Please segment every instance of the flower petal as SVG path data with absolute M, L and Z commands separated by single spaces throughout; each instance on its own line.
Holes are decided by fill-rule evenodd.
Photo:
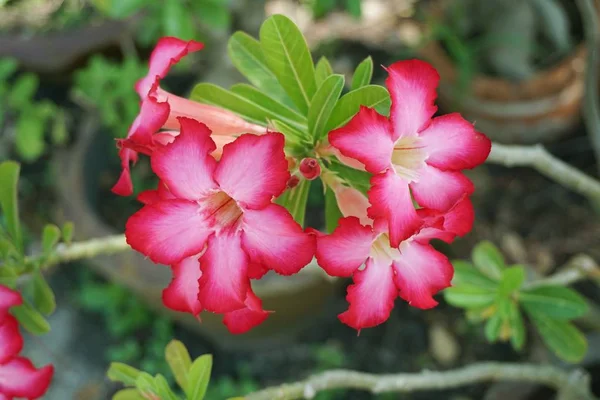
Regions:
M 0 393 L 4 394 L 10 398 L 15 397 L 33 399 L 37 399 L 44 395 L 48 388 L 54 372 L 53 366 L 49 365 L 37 370 L 27 358 L 17 357 L 4 364 L 0 365 Z
M 466 195 L 472 194 L 474 190 L 473 184 L 465 175 L 460 172 L 454 171 L 444 171 L 432 166 L 426 165 L 419 169 L 419 177 L 417 181 L 413 181 L 410 185 L 414 198 L 420 206 L 441 211 L 449 210 L 453 206 Z
M 128 148 L 122 147 L 119 151 L 119 155 L 121 162 L 122 171 L 117 183 L 113 186 L 111 190 L 114 194 L 122 196 L 129 196 L 133 194 L 133 186 L 130 174 L 130 164 L 137 162 L 138 156 L 136 152 Z
M 187 42 L 173 37 L 164 37 L 159 40 L 150 57 L 149 70 L 147 75 L 136 83 L 135 88 L 142 99 L 146 97 L 157 77 L 164 78 L 168 72 L 172 65 L 176 64 L 182 58 L 189 53 L 201 50 L 204 46 L 202 43 L 191 40 Z
M 400 248 L 401 256 L 393 262 L 395 273 L 394 277 L 396 285 L 400 291 L 400 297 L 409 302 L 411 306 L 424 309 L 431 308 L 439 303 L 431 297 L 442 289 L 449 287 L 453 276 L 453 268 L 446 256 L 436 250 L 430 245 L 413 241 L 404 243 Z
M 353 276 L 354 284 L 349 286 L 346 299 L 350 304 L 348 310 L 339 315 L 339 319 L 345 324 L 359 330 L 363 328 L 373 327 L 382 323 L 388 319 L 398 293 L 393 278 L 393 271 L 391 266 L 389 260 L 369 258 L 366 263 L 365 269 L 361 271 L 356 271 Z
M 199 280 L 199 301 L 207 311 L 219 313 L 226 313 L 244 308 L 249 285 L 249 279 L 247 275 L 249 261 L 247 254 L 242 250 L 241 238 L 239 234 L 214 235 L 209 239 L 206 251 L 200 259 L 202 275 Z
M 330 186 L 333 190 L 336 201 L 340 211 L 344 217 L 357 217 L 362 225 L 371 225 L 372 221 L 368 216 L 367 211 L 370 206 L 369 200 L 363 193 L 356 189 L 335 181 Z
M 291 275 L 297 273 L 312 260 L 315 252 L 315 236 L 304 232 L 301 226 L 296 222 L 285 208 L 276 204 L 271 204 L 260 210 L 245 210 L 243 217 L 243 223 L 242 244 L 252 263 L 260 264 L 282 275 Z
M 419 228 L 421 221 L 418 217 L 412 202 L 408 183 L 396 175 L 393 170 L 389 170 L 384 173 L 376 175 L 371 178 L 371 188 L 368 193 L 368 195 L 371 206 L 368 210 L 369 217 L 376 219 L 380 218 L 384 219 L 388 222 L 390 238 L 390 242 L 393 248 L 399 246 L 400 242 L 409 237 Z
M 249 286 L 245 303 L 246 307 L 241 309 L 226 313 L 223 319 L 223 322 L 227 327 L 231 334 L 242 334 L 248 331 L 254 327 L 262 323 L 268 316 L 269 312 L 262 309 L 262 302 L 253 292 Z
M 386 85 L 390 93 L 392 101 L 390 116 L 395 140 L 402 137 L 413 136 L 425 128 L 437 110 L 434 104 L 437 96 L 436 90 L 440 78 L 436 70 L 429 63 L 419 60 L 398 61 L 387 68 L 389 75 L 386 81 Z
M 198 204 L 185 200 L 176 199 L 172 200 L 164 200 L 154 204 L 145 206 L 129 218 L 126 225 L 125 233 L 127 241 L 132 248 L 149 257 L 153 262 L 168 265 L 172 265 L 186 258 L 202 251 L 208 238 L 212 232 L 199 212 Z
M 2 323 L 8 314 L 8 310 L 12 307 L 22 304 L 22 298 L 20 293 L 5 286 L 0 285 L 0 324 Z
M 23 339 L 19 331 L 19 326 L 17 320 L 8 314 L 0 326 L 0 364 L 6 363 L 10 359 L 16 356 L 23 348 Z
M 273 198 L 279 195 L 285 190 L 287 182 L 290 176 L 288 169 L 288 162 L 285 157 L 284 150 L 284 136 L 279 133 L 270 133 L 260 136 L 246 134 L 241 136 L 233 142 L 224 146 L 223 153 L 215 174 L 216 179 L 222 189 L 232 198 L 250 208 L 258 209 L 267 206 Z
M 186 258 L 180 262 L 173 265 L 172 268 L 173 278 L 168 287 L 163 290 L 162 296 L 163 302 L 165 306 L 176 311 L 187 312 L 197 316 L 202 310 L 201 302 L 198 300 L 199 286 L 198 281 L 201 275 L 201 272 L 198 253 L 196 255 Z
M 344 126 L 329 133 L 329 142 L 345 156 L 353 158 L 359 161 L 365 165 L 366 170 L 372 173 L 378 173 L 389 167 L 394 144 L 392 137 L 391 128 L 389 120 L 372 109 L 361 106 L 359 112 Z
M 204 125 L 194 120 L 187 118 L 181 118 L 181 132 L 171 144 L 156 150 L 151 157 L 152 168 L 162 181 L 176 197 L 192 200 L 198 200 L 212 189 L 216 188 L 216 184 L 213 178 L 214 171 L 217 165 L 215 159 L 209 154 L 217 148 L 210 137 L 210 130 Z
M 321 235 L 317 236 L 316 258 L 319 265 L 331 276 L 348 277 L 362 265 L 369 256 L 370 249 L 374 238 L 373 230 L 370 227 L 361 225 L 358 218 L 354 217 L 341 218 L 335 230 L 329 235 Z
M 150 96 L 141 101 L 140 111 L 130 128 L 126 139 L 121 142 L 123 146 L 145 154 L 151 154 L 154 146 L 154 142 L 153 137 L 161 128 L 167 120 L 169 113 L 169 105 L 165 102 L 158 102 L 154 96 Z
M 421 142 L 426 148 L 428 154 L 427 163 L 441 169 L 459 170 L 472 168 L 483 163 L 489 154 L 491 147 L 491 141 L 484 135 L 476 131 L 472 123 L 468 122 L 457 113 L 453 113 L 439 117 L 433 119 L 430 125 L 420 133 Z

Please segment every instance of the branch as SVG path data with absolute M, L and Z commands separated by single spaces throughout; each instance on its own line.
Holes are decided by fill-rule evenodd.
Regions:
M 584 27 L 586 46 L 587 44 L 587 58 L 585 82 L 585 92 L 583 110 L 584 118 L 595 155 L 599 173 L 600 171 L 600 106 L 598 102 L 598 46 L 600 45 L 598 13 L 593 0 L 577 0 L 578 7 L 580 11 Z
M 568 286 L 584 279 L 590 278 L 599 284 L 600 284 L 600 269 L 592 257 L 585 254 L 580 254 L 573 257 L 554 274 L 531 282 L 524 286 L 528 288 L 551 285 L 556 286 Z
M 593 178 L 550 154 L 540 145 L 529 146 L 505 145 L 493 143 L 492 150 L 486 162 L 490 163 L 503 165 L 507 167 L 524 166 L 532 167 L 542 174 L 552 179 L 566 187 L 585 196 L 596 203 L 600 203 L 600 181 Z
M 306 398 L 311 399 L 319 392 L 332 389 L 359 389 L 368 391 L 374 394 L 388 392 L 406 393 L 422 390 L 440 390 L 454 388 L 478 382 L 504 380 L 523 381 L 543 384 L 558 390 L 564 399 L 591 400 L 596 399 L 590 390 L 589 376 L 582 370 L 567 371 L 550 365 L 542 365 L 488 362 L 472 364 L 462 368 L 441 372 L 424 371 L 420 373 L 408 373 L 377 375 L 347 370 L 334 370 L 314 375 L 303 381 L 269 388 L 247 395 L 245 400 L 290 400 Z

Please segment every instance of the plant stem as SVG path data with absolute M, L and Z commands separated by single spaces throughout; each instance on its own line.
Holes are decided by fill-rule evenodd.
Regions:
M 600 106 L 598 100 L 598 65 L 600 38 L 599 34 L 598 11 L 593 0 L 576 0 L 581 16 L 583 22 L 585 37 L 587 48 L 587 59 L 585 81 L 585 91 L 583 111 L 584 118 L 595 155 L 597 167 L 600 175 Z
M 558 286 L 568 286 L 581 280 L 590 278 L 600 285 L 600 269 L 592 257 L 585 254 L 580 254 L 573 257 L 554 274 L 531 282 L 525 285 L 526 288 L 530 288 L 549 285 Z
M 527 146 L 509 145 L 505 145 L 493 143 L 491 152 L 486 162 L 501 165 L 508 167 L 525 166 L 532 167 L 544 175 L 554 180 L 564 186 L 587 197 L 591 201 L 600 204 L 600 181 L 593 178 L 550 154 L 540 145 Z
M 289 400 L 306 398 L 311 399 L 319 392 L 332 389 L 356 389 L 365 390 L 375 394 L 387 392 L 405 393 L 423 390 L 445 390 L 479 382 L 505 380 L 533 382 L 546 385 L 557 390 L 561 398 L 575 400 L 591 400 L 596 398 L 591 392 L 589 378 L 586 372 L 579 370 L 568 371 L 549 365 L 486 362 L 473 364 L 462 368 L 441 372 L 424 371 L 420 373 L 407 373 L 378 375 L 346 370 L 334 370 L 311 376 L 303 381 L 268 388 L 245 396 L 245 400 Z

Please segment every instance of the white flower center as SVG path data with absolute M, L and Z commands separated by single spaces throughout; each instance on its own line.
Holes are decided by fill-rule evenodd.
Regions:
M 428 156 L 424 148 L 421 144 L 420 138 L 416 136 L 402 137 L 395 144 L 391 159 L 393 165 L 396 173 L 399 176 L 410 182 L 419 180 L 419 170 L 423 167 Z

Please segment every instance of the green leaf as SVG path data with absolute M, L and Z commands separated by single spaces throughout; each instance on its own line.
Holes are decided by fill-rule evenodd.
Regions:
M 526 332 L 524 323 L 522 315 L 516 303 L 512 301 L 509 302 L 510 305 L 508 309 L 508 321 L 510 325 L 511 331 L 511 344 L 515 350 L 521 350 L 523 347 L 525 342 Z
M 301 156 L 301 153 L 305 151 L 305 147 L 302 143 L 308 142 L 305 139 L 307 135 L 305 130 L 301 130 L 293 126 L 287 124 L 281 121 L 275 119 L 270 122 L 276 131 L 282 133 L 285 137 L 285 146 L 286 154 L 290 151 L 292 155 L 296 154 Z
M 472 255 L 472 259 L 475 266 L 478 269 L 485 275 L 494 280 L 500 280 L 502 276 L 502 270 L 504 269 L 505 263 L 502 255 L 496 247 L 490 241 L 481 241 L 473 250 Z
M 178 400 L 178 397 L 173 392 L 164 376 L 158 373 L 154 378 L 154 387 L 157 392 L 160 400 Z
M 485 276 L 470 263 L 462 260 L 454 260 L 452 263 L 455 272 L 452 281 L 453 286 L 471 285 L 491 290 L 496 290 L 498 287 L 498 283 Z
M 311 181 L 302 179 L 296 187 L 289 189 L 276 199 L 276 203 L 286 208 L 290 213 L 296 222 L 302 226 L 304 226 L 304 222 L 308 197 Z
M 195 12 L 204 24 L 212 28 L 223 31 L 227 30 L 231 23 L 231 14 L 227 6 L 227 3 L 222 0 L 204 0 L 200 1 L 196 1 L 192 2 L 195 8 Z
M 275 75 L 268 66 L 265 59 L 260 43 L 255 39 L 244 32 L 238 31 L 233 34 L 229 40 L 228 45 L 228 52 L 232 62 L 241 74 L 252 84 L 266 93 L 288 105 L 289 98 L 278 81 Z
M 125 389 L 121 390 L 113 395 L 112 400 L 146 400 L 139 393 L 137 389 L 131 388 L 127 389 Z
M 314 18 L 317 19 L 321 18 L 327 14 L 335 9 L 336 4 L 336 0 L 313 0 L 312 5 L 312 10 Z
M 23 247 L 18 208 L 17 186 L 19 177 L 20 167 L 18 163 L 11 161 L 5 161 L 0 164 L 0 207 L 3 213 L 6 223 L 7 230 L 13 241 L 13 243 L 19 252 L 23 252 Z
M 499 336 L 502 324 L 502 319 L 498 313 L 496 313 L 490 317 L 490 319 L 486 322 L 485 329 L 485 336 L 487 340 L 491 343 L 497 342 Z
M 388 92 L 384 87 L 376 85 L 368 85 L 347 93 L 341 97 L 332 112 L 326 128 L 328 132 L 343 126 L 359 111 L 361 105 L 371 108 L 375 108 L 379 106 L 383 106 L 389 109 L 390 101 L 390 97 Z
M 187 381 L 189 371 L 192 364 L 190 356 L 185 346 L 181 341 L 173 340 L 166 346 L 165 353 L 166 360 L 169 365 L 177 383 L 184 390 L 188 386 Z
M 362 13 L 361 6 L 361 0 L 346 0 L 346 9 L 353 17 L 358 19 L 361 18 Z
M 325 56 L 322 56 L 317 63 L 315 69 L 315 74 L 316 84 L 319 88 L 325 80 L 331 75 L 333 74 L 333 70 L 328 60 Z
M 456 307 L 469 308 L 485 307 L 494 303 L 497 295 L 495 291 L 477 286 L 467 285 L 457 286 L 448 288 L 443 291 L 445 300 L 450 304 Z
M 137 369 L 128 365 L 118 362 L 112 362 L 108 370 L 107 375 L 108 379 L 114 382 L 119 382 L 127 386 L 136 386 L 136 381 L 139 376 L 142 372 Z
M 74 224 L 71 222 L 67 222 L 63 225 L 62 230 L 62 240 L 67 244 L 71 244 L 73 238 L 74 228 Z
M 369 56 L 359 64 L 356 69 L 352 77 L 351 90 L 355 90 L 359 88 L 370 84 L 372 78 L 373 70 L 373 62 L 371 56 Z
M 40 335 L 50 332 L 50 326 L 46 319 L 25 300 L 21 305 L 11 308 L 11 312 L 19 322 L 22 327 L 29 332 L 35 335 Z
M 30 108 L 28 112 L 21 113 L 16 124 L 16 129 L 15 146 L 18 153 L 21 158 L 28 162 L 36 161 L 43 153 L 45 149 L 44 133 L 46 118 L 36 109 Z
M 4 58 L 0 60 L 0 82 L 4 82 L 5 81 L 16 71 L 18 67 L 18 63 L 15 59 L 9 58 Z
M 245 98 L 249 101 L 262 107 L 267 110 L 271 118 L 277 118 L 302 130 L 306 130 L 307 120 L 305 116 L 301 115 L 281 102 L 270 97 L 254 87 L 246 84 L 236 84 L 231 87 L 231 91 Z
M 173 36 L 185 40 L 190 40 L 194 38 L 195 32 L 193 20 L 185 4 L 179 0 L 165 0 L 162 4 L 161 13 L 163 18 L 162 23 L 163 29 L 165 36 Z
M 39 85 L 39 79 L 35 74 L 29 73 L 23 73 L 16 81 L 13 85 L 9 93 L 10 93 L 7 100 L 9 107 L 15 110 L 20 110 L 25 107 L 29 106 Z
M 326 229 L 328 233 L 332 233 L 338 225 L 339 219 L 343 217 L 343 216 L 338 206 L 336 198 L 334 193 L 331 188 L 326 188 L 325 195 L 325 215 Z
M 65 112 L 61 109 L 55 111 L 55 115 L 53 117 L 53 122 L 52 126 L 51 135 L 52 143 L 56 145 L 64 145 L 68 139 L 68 134 L 66 124 L 66 119 Z
M 523 267 L 519 266 L 503 269 L 501 280 L 498 289 L 498 293 L 502 296 L 508 296 L 519 289 L 522 285 L 525 279 L 525 271 Z
M 588 305 L 584 298 L 575 291 L 566 287 L 558 286 L 544 286 L 525 290 L 519 294 L 519 300 L 528 313 L 535 314 L 540 314 L 558 319 L 573 319 L 585 315 L 588 310 Z
M 327 167 L 331 171 L 337 173 L 341 177 L 351 186 L 360 191 L 364 194 L 366 194 L 370 187 L 370 182 L 371 176 L 368 172 L 355 169 L 347 166 L 333 158 Z
M 55 225 L 51 224 L 47 224 L 43 229 L 42 238 L 42 248 L 44 253 L 50 252 L 56 245 L 59 241 L 61 236 L 61 232 L 59 228 Z
M 145 400 L 145 397 L 142 396 L 137 389 L 133 388 L 127 388 L 129 389 L 124 389 L 119 391 L 113 395 L 112 400 Z
M 532 314 L 528 313 L 544 342 L 556 355 L 567 362 L 576 363 L 582 360 L 587 351 L 587 342 L 584 335 L 573 325 L 568 322 L 551 318 L 545 315 L 537 313 Z
M 188 386 L 185 392 L 187 396 L 187 400 L 203 400 L 207 390 L 210 379 L 212 364 L 212 355 L 203 355 L 196 359 L 193 363 L 188 376 Z
M 315 72 L 312 58 L 305 40 L 297 26 L 288 18 L 282 15 L 272 15 L 262 25 L 260 29 L 260 42 L 267 64 L 277 77 L 279 82 L 293 102 L 303 114 L 307 114 L 312 97 L 316 90 Z
M 318 89 L 311 102 L 308 114 L 308 128 L 314 140 L 319 140 L 328 133 L 325 127 L 342 91 L 344 84 L 344 77 L 341 75 L 330 75 Z
M 35 271 L 33 274 L 32 284 L 33 286 L 33 301 L 36 308 L 46 315 L 50 315 L 55 312 L 56 306 L 56 302 L 54 293 L 49 285 L 40 271 Z
M 162 400 L 159 394 L 159 389 L 156 384 L 154 379 L 151 375 L 147 373 L 142 371 L 138 375 L 135 381 L 135 385 L 140 393 L 144 398 L 151 399 L 157 398 Z M 163 400 L 168 400 L 167 398 Z

